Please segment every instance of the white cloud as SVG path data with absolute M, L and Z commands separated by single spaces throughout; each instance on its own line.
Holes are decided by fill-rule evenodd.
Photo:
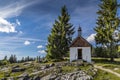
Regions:
M 92 34 L 87 38 L 88 43 L 89 42 L 94 42 L 95 40 L 96 33 Z
M 18 16 L 21 12 L 22 8 L 19 8 L 21 7 L 16 5 L 19 3 L 12 3 L 14 4 L 9 4 L 6 6 L 1 7 L 0 10 L 0 17 L 5 18 L 9 18 Z M 3 13 L 4 13 L 4 14 L 3 15 Z
M 43 47 L 44 46 L 41 45 L 37 46 L 38 49 L 43 48 Z
M 5 18 L 9 18 L 19 16 L 25 8 L 33 4 L 37 3 L 37 0 L 35 1 L 28 1 L 20 0 L 22 1 L 15 2 L 11 4 L 8 4 L 0 8 L 0 17 Z
M 17 36 L 11 37 L 13 36 L 9 37 L 5 36 L 1 36 L 0 39 L 0 59 L 3 59 L 5 55 L 10 56 L 12 54 L 17 54 L 17 55 L 19 58 L 18 54 L 21 55 L 21 52 L 17 52 L 17 50 L 25 47 L 23 43 L 27 40 L 28 42 L 29 40 L 30 44 L 35 44 L 31 42 L 35 42 L 46 43 L 46 40 L 44 40 L 33 38 L 26 38 Z M 28 46 L 30 46 L 29 44 Z M 24 55 L 23 54 L 23 56 L 24 56 Z
M 28 1 L 30 2 L 22 0 L 21 1 L 12 3 L 13 4 L 8 4 L 4 6 L 1 6 L 0 9 L 0 32 L 10 33 L 17 32 L 16 29 L 16 27 L 21 25 L 20 21 L 17 19 L 15 23 L 12 23 L 7 20 L 8 18 L 12 18 L 20 15 L 25 8 L 33 4 L 37 3 L 38 0 L 34 1 Z
M 23 47 L 23 43 L 28 42 L 26 43 L 30 42 L 30 44 L 34 44 L 35 42 L 39 42 L 46 43 L 46 40 L 43 40 L 34 38 L 30 38 L 18 37 L 0 37 L 0 48 L 3 47 L 3 48 L 6 47 L 10 46 L 15 48 L 22 47 Z
M 25 46 L 30 45 L 30 41 L 27 40 L 24 42 L 24 45 L 27 45 Z
M 20 21 L 17 19 L 16 18 L 16 23 L 19 27 L 21 25 Z
M 38 53 L 45 54 L 46 53 L 45 50 L 39 50 Z
M 19 31 L 18 34 L 18 36 L 24 34 L 22 31 Z
M 14 24 L 11 23 L 4 19 L 0 17 L 0 32 L 10 33 L 11 32 L 17 32 L 15 29 L 15 28 Z

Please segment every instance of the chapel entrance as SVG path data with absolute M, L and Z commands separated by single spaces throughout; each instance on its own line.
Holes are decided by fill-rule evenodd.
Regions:
M 78 59 L 82 59 L 82 49 L 78 49 Z

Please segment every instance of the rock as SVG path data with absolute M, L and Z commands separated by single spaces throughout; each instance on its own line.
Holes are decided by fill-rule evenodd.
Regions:
M 62 67 L 56 66 L 53 71 L 57 74 L 62 72 Z
M 46 68 L 49 68 L 49 65 L 46 65 Z
M 51 67 L 52 67 L 56 64 L 52 63 L 48 66 Z
M 18 72 L 25 71 L 25 68 L 14 68 L 13 67 L 12 72 Z
M 83 71 L 77 71 L 69 73 L 62 75 L 57 76 L 55 79 L 52 80 L 89 80 L 93 79 L 92 76 L 88 75 Z
M 15 78 L 12 77 L 8 78 L 8 80 L 15 80 L 13 79 Z
M 60 76 L 59 76 L 54 80 L 61 80 Z
M 14 69 L 15 68 L 19 68 L 21 66 L 17 65 L 12 67 Z
M 19 76 L 18 80 L 29 80 L 30 78 L 28 74 L 22 74 L 22 76 Z
M 36 76 L 32 79 L 35 80 L 40 80 L 40 77 L 38 76 Z
M 119 68 L 114 68 L 114 70 L 119 70 Z
M 31 63 L 32 65 L 32 62 L 30 61 L 28 62 L 23 63 L 24 66 L 30 66 Z
M 42 70 L 46 69 L 46 66 L 42 66 L 41 68 Z
M 95 67 L 94 70 L 96 73 L 98 71 Z
M 57 76 L 56 75 L 52 75 L 50 78 L 50 80 L 54 80 Z
M 36 72 L 39 71 L 35 69 L 31 71 Z
M 45 65 L 40 68 L 43 70 L 49 68 L 49 65 Z
M 4 69 L 3 67 L 0 71 L 8 72 L 9 70 L 9 68 L 5 67 Z
M 18 80 L 23 80 L 25 78 L 21 77 L 23 78 L 19 78 Z
M 47 75 L 41 78 L 41 80 L 49 80 L 51 75 L 50 73 L 49 75 Z
M 7 78 L 3 78 L 0 80 L 7 80 Z
M 28 73 L 24 73 L 19 76 L 16 78 L 22 78 L 30 75 L 26 74 Z

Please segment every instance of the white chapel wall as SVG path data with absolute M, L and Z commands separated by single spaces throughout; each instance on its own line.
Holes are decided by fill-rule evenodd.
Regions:
M 91 62 L 91 48 L 89 47 L 71 47 L 70 50 L 70 62 L 74 60 L 77 60 L 78 58 L 78 49 L 82 49 L 82 59 L 88 62 Z

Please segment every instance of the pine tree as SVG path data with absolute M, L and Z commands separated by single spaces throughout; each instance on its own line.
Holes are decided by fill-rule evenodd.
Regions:
M 13 57 L 13 63 L 16 63 L 17 62 L 17 58 L 15 54 Z
M 9 62 L 12 63 L 16 63 L 17 62 L 17 58 L 16 55 L 11 55 L 9 59 Z
M 39 57 L 37 55 L 36 62 L 39 62 Z
M 70 18 L 70 16 L 67 11 L 66 6 L 63 6 L 61 10 L 61 14 L 62 15 L 58 16 L 58 20 L 55 20 L 55 23 L 53 25 L 53 29 L 52 27 L 51 33 L 48 37 L 48 45 L 46 46 L 47 48 L 46 53 L 47 51 L 47 59 L 61 59 L 66 56 L 67 56 L 69 50 L 69 46 L 72 40 L 72 37 L 71 37 L 74 33 L 74 28 L 71 26 L 73 26 L 70 22 L 69 24 Z
M 25 62 L 24 56 L 23 58 L 22 56 L 21 62 Z
M 41 61 L 41 57 L 39 55 L 39 63 Z
M 9 62 L 12 63 L 13 63 L 13 55 L 11 55 L 9 59 Z
M 7 56 L 5 56 L 3 60 L 7 60 Z
M 99 15 L 96 23 L 97 25 L 95 29 L 95 30 L 97 33 L 95 37 L 96 43 L 98 45 L 102 47 L 105 47 L 106 45 L 109 55 L 109 56 L 111 59 L 112 62 L 114 59 L 114 58 L 116 51 L 116 41 L 113 37 L 113 35 L 114 31 L 118 29 L 120 22 L 120 21 L 117 15 L 117 10 L 119 6 L 117 2 L 117 0 L 101 0 L 101 4 L 99 5 L 100 9 L 97 13 Z

